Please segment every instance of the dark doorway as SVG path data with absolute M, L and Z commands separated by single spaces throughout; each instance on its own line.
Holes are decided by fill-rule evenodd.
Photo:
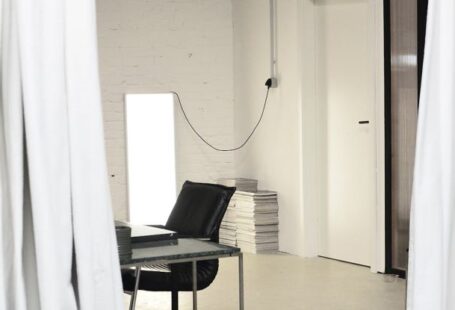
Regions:
M 418 105 L 423 63 L 428 0 L 384 0 L 385 48 L 385 85 L 386 169 L 385 173 L 386 177 L 386 272 L 396 274 L 405 277 L 407 268 L 409 235 L 409 224 L 413 174 Z

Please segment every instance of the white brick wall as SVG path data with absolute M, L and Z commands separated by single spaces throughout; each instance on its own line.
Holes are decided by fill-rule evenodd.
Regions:
M 233 34 L 231 0 L 97 0 L 100 65 L 105 124 L 106 144 L 114 212 L 116 219 L 127 219 L 127 206 L 124 116 L 123 111 L 123 97 L 125 93 L 142 93 L 174 90 L 179 92 L 190 118 L 203 135 L 215 144 L 224 147 L 231 147 L 233 142 Z M 233 176 L 233 154 L 212 151 L 198 140 L 185 124 L 180 112 L 177 112 L 176 121 L 177 182 L 179 188 L 185 179 L 200 181 L 213 181 L 220 176 Z

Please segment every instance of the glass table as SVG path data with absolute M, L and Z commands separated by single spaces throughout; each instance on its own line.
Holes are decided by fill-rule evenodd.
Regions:
M 127 258 L 121 258 L 120 263 L 122 268 L 134 267 L 136 277 L 134 290 L 132 293 L 130 304 L 130 310 L 133 310 L 135 307 L 141 272 L 141 268 L 146 265 L 159 264 L 167 264 L 188 262 L 192 262 L 193 288 L 193 309 L 197 309 L 197 261 L 222 258 L 227 257 L 238 257 L 239 285 L 239 309 L 244 310 L 244 296 L 243 273 L 243 255 L 239 248 L 222 245 L 212 242 L 189 238 L 179 239 L 177 245 L 138 248 L 133 249 L 132 256 Z

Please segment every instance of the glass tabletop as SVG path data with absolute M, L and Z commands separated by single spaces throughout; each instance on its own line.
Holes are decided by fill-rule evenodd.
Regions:
M 178 245 L 172 245 L 155 247 L 137 248 L 133 249 L 131 257 L 119 259 L 122 267 L 133 266 L 144 264 L 163 262 L 170 262 L 178 260 L 192 260 L 196 258 L 200 258 L 216 256 L 220 257 L 225 256 L 232 256 L 240 253 L 240 249 L 212 242 L 188 238 L 190 239 L 178 239 Z

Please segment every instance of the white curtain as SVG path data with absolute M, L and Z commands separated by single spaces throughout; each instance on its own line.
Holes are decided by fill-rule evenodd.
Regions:
M 430 0 L 429 2 L 425 56 L 419 114 L 416 160 L 411 217 L 411 229 L 407 305 L 410 310 L 455 310 L 455 116 L 455 0 Z
M 122 309 L 121 283 L 109 193 L 105 157 L 97 62 L 95 7 L 95 0 L 0 0 L 1 7 L 0 90 L 0 310 L 23 310 Z

